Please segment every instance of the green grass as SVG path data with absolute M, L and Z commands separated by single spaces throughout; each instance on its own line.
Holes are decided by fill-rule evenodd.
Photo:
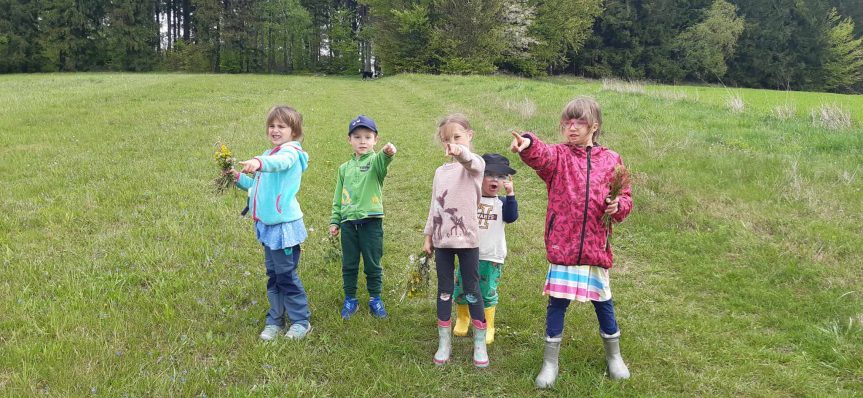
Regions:
M 731 113 L 725 104 L 730 91 L 722 88 L 649 86 L 643 95 L 603 91 L 600 82 L 558 77 L 539 81 L 500 77 L 395 76 L 371 82 L 345 78 L 226 75 L 61 74 L 0 76 L 0 170 L 5 182 L 0 205 L 0 395 L 101 396 L 534 396 L 533 380 L 541 362 L 545 301 L 540 292 L 547 266 L 541 235 L 547 193 L 539 178 L 507 150 L 510 129 L 531 129 L 554 142 L 560 108 L 576 94 L 594 95 L 604 107 L 604 143 L 620 153 L 634 174 L 634 212 L 614 233 L 616 264 L 612 274 L 623 354 L 634 377 L 615 383 L 604 377 L 604 356 L 591 306 L 575 304 L 568 313 L 558 386 L 542 396 L 765 396 L 862 395 L 863 372 L 863 97 L 735 89 L 749 105 L 743 113 Z M 507 231 L 510 252 L 501 286 L 497 340 L 490 349 L 491 368 L 479 371 L 471 365 L 469 340 L 456 339 L 452 363 L 439 369 L 430 361 L 437 345 L 433 296 L 399 303 L 410 255 L 420 249 L 433 171 L 445 158 L 433 139 L 436 120 L 452 110 L 467 114 L 476 128 L 476 151 L 508 153 L 519 172 L 514 180 L 522 215 Z M 306 341 L 263 343 L 257 339 L 266 309 L 262 254 L 249 221 L 238 216 L 245 197 L 240 191 L 217 197 L 208 186 L 216 171 L 211 157 L 216 140 L 227 142 L 242 159 L 266 149 L 263 125 L 267 109 L 278 102 L 294 105 L 303 113 L 311 162 L 299 197 L 310 231 L 300 270 L 310 298 L 314 330 Z M 377 119 L 382 144 L 390 140 L 400 148 L 385 185 L 385 297 L 391 318 L 376 322 L 365 312 L 346 323 L 337 316 L 341 298 L 340 265 L 326 261 L 324 239 L 336 169 L 351 153 L 345 138 L 347 121 L 360 112 Z M 853 128 L 833 131 L 813 128 L 808 116 L 811 108 L 834 102 L 852 112 Z M 772 108 L 792 104 L 797 115 L 785 121 L 772 116 Z M 535 105 L 535 111 L 518 112 L 518 103 Z M 664 91 L 687 93 L 672 99 Z

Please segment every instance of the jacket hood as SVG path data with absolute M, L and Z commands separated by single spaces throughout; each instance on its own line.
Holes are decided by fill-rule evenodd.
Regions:
M 308 153 L 303 150 L 300 141 L 293 141 L 288 144 L 292 147 L 299 148 L 298 152 L 298 161 L 301 167 L 301 171 L 305 172 L 308 167 L 308 163 L 309 159 Z

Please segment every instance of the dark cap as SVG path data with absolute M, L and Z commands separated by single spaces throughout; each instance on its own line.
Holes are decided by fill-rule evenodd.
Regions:
M 348 134 L 349 136 L 357 127 L 364 127 L 369 129 L 377 135 L 378 131 L 375 122 L 370 118 L 364 115 L 360 115 L 355 118 L 349 123 Z
M 501 175 L 512 175 L 516 173 L 516 170 L 512 169 L 509 165 L 509 160 L 505 157 L 499 154 L 493 153 L 491 154 L 486 154 L 482 155 L 482 157 L 486 163 L 485 168 L 485 173 L 493 173 Z

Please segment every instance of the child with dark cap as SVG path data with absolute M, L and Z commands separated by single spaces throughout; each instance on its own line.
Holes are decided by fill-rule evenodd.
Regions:
M 495 329 L 495 315 L 498 298 L 497 288 L 502 272 L 503 265 L 507 252 L 504 225 L 515 221 L 518 217 L 518 204 L 515 197 L 511 176 L 517 172 L 509 166 L 508 158 L 498 154 L 485 154 L 481 157 L 485 160 L 485 170 L 482 185 L 482 195 L 477 211 L 479 226 L 479 260 L 480 289 L 483 299 L 487 325 L 486 344 L 490 344 L 494 341 Z M 471 319 L 467 300 L 462 289 L 461 274 L 457 272 L 457 277 L 454 294 L 457 316 L 453 334 L 457 336 L 467 336 Z M 506 196 L 497 196 L 502 187 L 505 191 Z
M 382 219 L 384 215 L 383 207 L 382 186 L 387 173 L 387 168 L 396 152 L 396 147 L 388 142 L 380 153 L 373 151 L 378 139 L 378 130 L 374 121 L 365 115 L 359 115 L 349 123 L 347 140 L 354 151 L 351 159 L 339 167 L 333 201 L 329 231 L 332 236 L 338 236 L 341 229 L 342 270 L 345 298 L 341 313 L 342 318 L 348 320 L 358 309 L 359 303 L 356 297 L 359 262 L 362 255 L 367 288 L 370 296 L 369 307 L 371 314 L 379 319 L 388 316 L 381 297 L 383 272 L 381 262 L 383 251 L 383 236 Z

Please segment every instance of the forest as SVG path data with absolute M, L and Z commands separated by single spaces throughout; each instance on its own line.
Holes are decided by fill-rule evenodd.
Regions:
M 408 72 L 439 74 L 481 74 L 504 73 L 530 77 L 567 74 L 596 78 L 614 78 L 672 83 L 720 84 L 725 86 L 849 93 L 863 92 L 863 0 L 845 0 L 358 0 L 0 0 L 0 73 L 111 71 L 172 71 L 194 73 L 339 74 L 377 76 Z

